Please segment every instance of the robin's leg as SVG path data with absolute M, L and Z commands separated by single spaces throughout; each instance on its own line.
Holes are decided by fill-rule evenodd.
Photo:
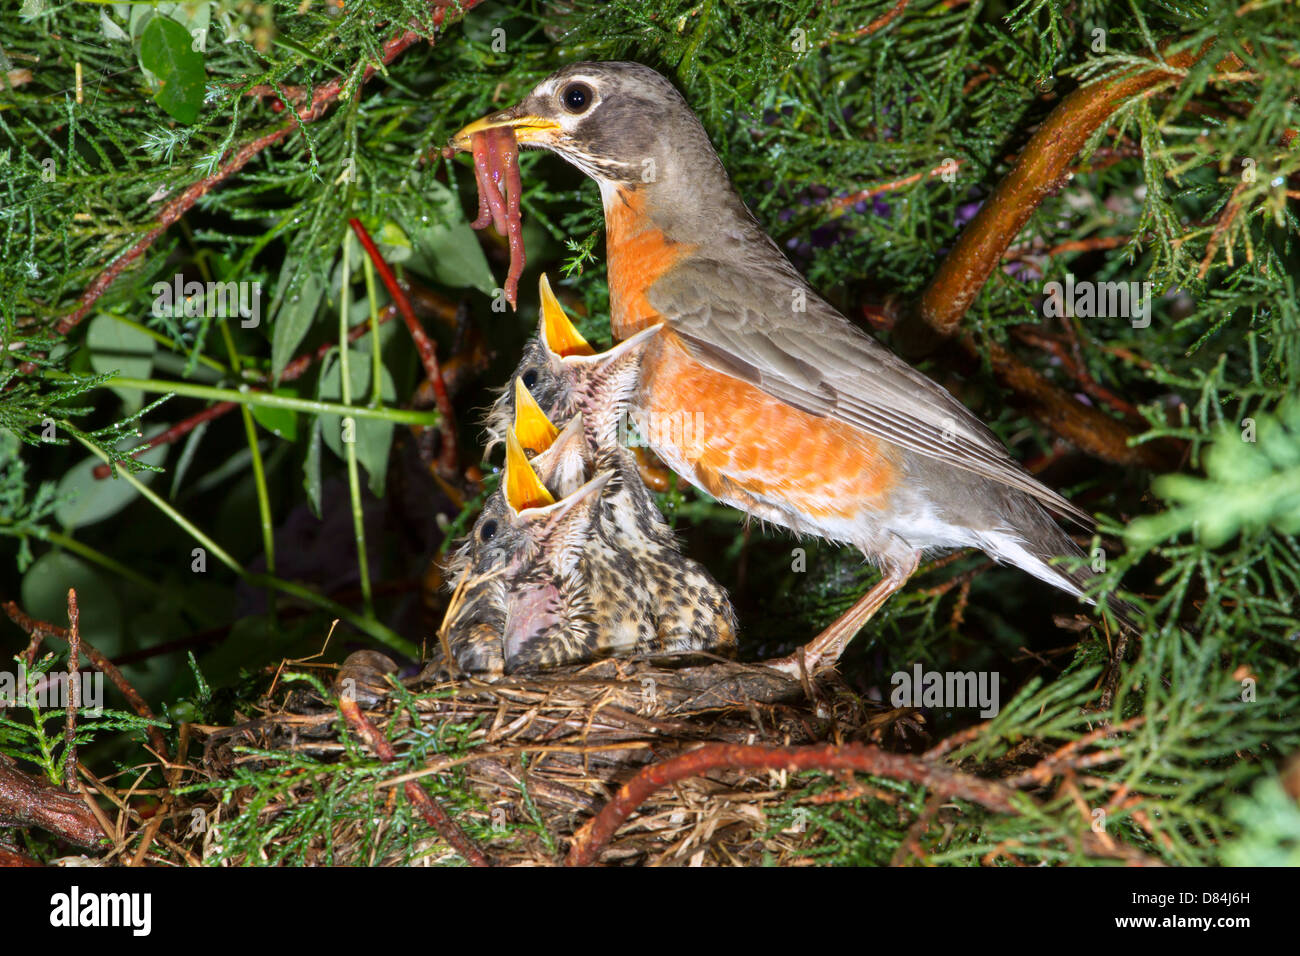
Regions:
M 804 673 L 811 675 L 834 665 L 839 659 L 848 643 L 887 600 L 890 596 L 900 589 L 917 569 L 921 553 L 912 553 L 906 562 L 887 569 L 883 578 L 849 609 L 810 642 L 787 657 L 767 662 L 768 666 L 798 678 Z

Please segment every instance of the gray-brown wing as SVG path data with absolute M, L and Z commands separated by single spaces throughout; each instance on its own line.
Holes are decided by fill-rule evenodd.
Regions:
M 912 368 L 852 324 L 808 288 L 790 266 L 758 266 L 744 270 L 713 260 L 691 259 L 664 275 L 650 290 L 650 303 L 666 315 L 698 361 L 751 383 L 775 397 L 812 414 L 842 420 L 878 438 L 1026 492 L 1052 510 L 1091 526 L 1092 517 L 1024 472 L 992 432 L 946 390 Z

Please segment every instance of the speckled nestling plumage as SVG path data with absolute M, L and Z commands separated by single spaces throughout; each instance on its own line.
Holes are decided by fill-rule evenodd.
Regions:
M 493 674 L 537 669 L 613 656 L 662 656 L 703 652 L 734 654 L 737 626 L 727 593 L 703 567 L 680 553 L 677 539 L 660 514 L 629 453 L 614 442 L 620 393 L 629 388 L 636 374 L 634 350 L 581 362 L 561 362 L 538 335 L 530 343 L 516 372 L 549 418 L 573 415 L 550 447 L 533 459 L 533 467 L 561 506 L 588 488 L 587 475 L 605 476 L 599 492 L 545 526 L 534 508 L 515 512 L 501 490 L 494 494 L 452 562 L 448 579 L 456 581 L 457 594 L 444 629 L 449 649 L 462 669 Z M 488 417 L 498 442 L 513 425 L 516 389 L 507 388 Z

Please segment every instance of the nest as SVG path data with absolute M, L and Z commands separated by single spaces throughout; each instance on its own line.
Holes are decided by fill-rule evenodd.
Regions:
M 392 663 L 374 652 L 360 652 L 341 667 L 336 684 L 352 694 L 367 718 L 401 756 L 416 734 L 427 734 L 441 725 L 471 727 L 457 752 L 429 760 L 412 777 L 459 771 L 459 778 L 475 797 L 456 823 L 478 833 L 491 832 L 493 823 L 533 821 L 545 829 L 532 838 L 479 839 L 475 847 L 495 865 L 559 864 L 579 828 L 595 816 L 621 786 L 643 768 L 708 744 L 761 744 L 872 743 L 892 749 L 923 746 L 927 739 L 921 717 L 909 709 L 889 709 L 863 700 L 833 674 L 802 683 L 761 666 L 719 660 L 673 668 L 648 660 L 609 660 L 535 675 L 507 677 L 492 683 L 431 668 L 405 685 L 414 695 L 397 700 L 382 676 Z M 599 862 L 620 865 L 740 865 L 805 862 L 809 835 L 799 826 L 780 829 L 768 821 L 768 810 L 814 797 L 782 772 L 726 770 L 696 776 L 656 791 L 601 849 Z M 266 749 L 335 757 L 344 751 L 338 705 L 314 692 L 295 691 L 261 717 L 226 728 L 205 728 L 204 770 L 218 779 Z M 373 832 L 353 821 L 339 824 L 330 835 L 332 861 L 400 865 L 410 859 L 374 859 Z M 421 845 L 420 862 L 449 862 L 454 852 L 433 829 Z M 236 812 L 246 809 L 256 794 L 240 790 L 235 795 Z M 273 841 L 292 841 L 295 833 L 278 828 Z M 389 803 L 400 790 L 389 787 Z

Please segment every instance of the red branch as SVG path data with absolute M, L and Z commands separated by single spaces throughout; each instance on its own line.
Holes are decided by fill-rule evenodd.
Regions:
M 26 665 L 32 667 L 41 642 L 50 636 L 66 641 L 70 638 L 67 629 L 32 618 L 23 611 L 15 601 L 8 601 L 2 605 L 7 616 L 33 639 L 26 650 Z M 91 663 L 121 691 L 137 714 L 149 720 L 156 719 L 148 704 L 130 684 L 111 661 L 82 638 L 78 644 Z M 167 748 L 160 729 L 156 726 L 150 726 L 147 732 L 151 743 L 162 760 L 167 760 Z
M 349 219 L 349 224 L 365 249 L 404 320 L 422 362 L 442 419 L 442 438 L 441 465 L 447 474 L 455 474 L 458 457 L 454 414 L 433 343 L 416 317 L 408 298 L 368 232 L 356 217 Z
M 916 783 L 946 797 L 966 799 L 999 813 L 1019 812 L 1018 800 L 1029 800 L 1004 784 L 958 773 L 915 756 L 888 753 L 878 747 L 853 743 L 841 746 L 831 744 L 801 747 L 720 744 L 708 745 L 658 764 L 645 767 L 619 789 L 611 801 L 576 833 L 565 865 L 586 867 L 597 860 L 599 853 L 629 816 L 658 789 L 689 777 L 720 770 L 786 770 L 792 772 L 812 770 L 850 770 Z
M 457 852 L 470 864 L 477 867 L 486 867 L 490 865 L 481 852 L 459 826 L 421 785 L 415 780 L 408 780 L 403 787 L 408 798 L 426 820 L 446 841 Z M 339 699 L 339 706 L 351 727 L 380 759 L 387 763 L 395 761 L 398 757 L 391 744 L 366 716 L 355 699 L 342 695 Z

